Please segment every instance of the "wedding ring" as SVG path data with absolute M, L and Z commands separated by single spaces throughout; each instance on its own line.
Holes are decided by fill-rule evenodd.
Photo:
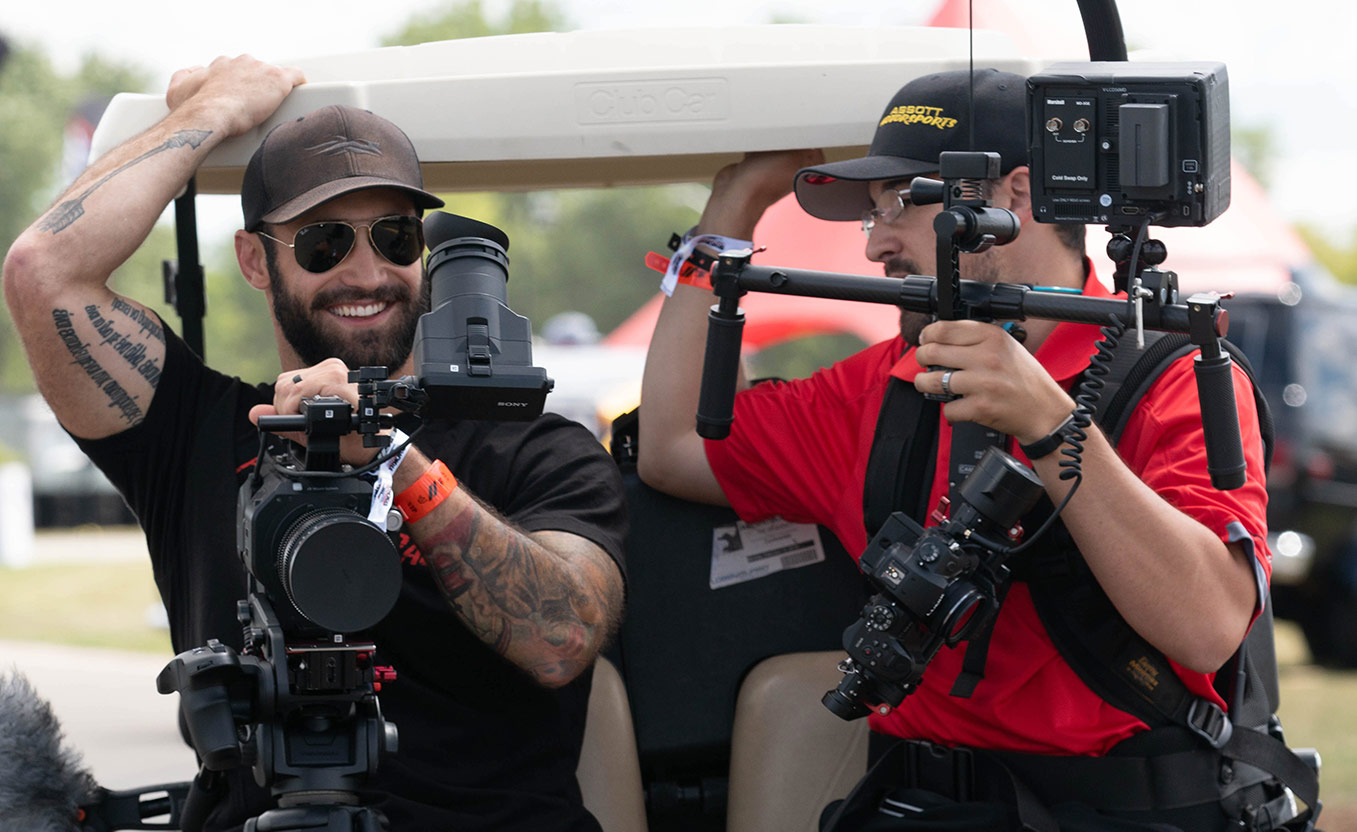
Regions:
M 948 369 L 942 374 L 941 381 L 941 386 L 943 394 L 949 398 L 955 397 L 955 395 L 951 389 L 950 384 L 954 370 Z

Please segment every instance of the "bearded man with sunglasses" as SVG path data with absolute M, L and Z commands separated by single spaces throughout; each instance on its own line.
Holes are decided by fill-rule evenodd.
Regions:
M 353 107 L 327 107 L 279 125 L 266 137 L 247 168 L 241 194 L 246 227 L 235 234 L 235 250 L 244 279 L 265 294 L 272 312 L 282 371 L 275 385 L 250 386 L 211 370 L 152 311 L 108 287 L 109 276 L 144 241 L 157 219 L 217 143 L 264 123 L 302 77 L 301 72 L 239 57 L 175 73 L 167 94 L 169 116 L 95 163 L 10 249 L 3 268 L 6 297 L 42 392 L 64 426 L 120 489 L 146 531 L 157 584 L 167 609 L 176 652 L 214 640 L 241 649 L 236 603 L 247 591 L 247 576 L 235 551 L 236 493 L 256 464 L 259 415 L 297 413 L 302 398 L 334 394 L 358 404 L 348 368 L 387 365 L 393 377 L 410 374 L 414 325 L 429 305 L 420 214 L 444 203 L 424 190 L 413 146 L 395 124 Z M 426 426 L 394 472 L 395 503 L 405 516 L 401 595 L 391 613 L 369 633 L 398 677 L 381 691 L 382 712 L 401 730 L 399 752 L 384 756 L 371 786 L 376 804 L 396 830 L 561 830 L 597 832 L 599 823 L 582 807 L 576 775 L 594 658 L 621 613 L 624 507 L 617 469 L 594 437 L 580 426 L 549 414 L 529 423 L 437 422 Z M 244 767 L 227 773 L 205 828 L 233 829 L 269 808 L 268 797 Z M 346 463 L 366 463 L 374 454 L 351 434 L 340 452 Z
M 948 489 L 951 424 L 976 421 L 1011 437 L 1008 449 L 1033 466 L 1053 504 L 1060 504 L 1070 485 L 1060 477 L 1058 448 L 1075 405 L 1069 385 L 1088 366 L 1099 332 L 1092 326 L 1028 320 L 1023 341 L 990 322 L 932 321 L 921 313 L 902 311 L 899 337 L 868 348 L 804 380 L 758 384 L 736 394 L 731 437 L 705 441 L 694 431 L 711 291 L 680 280 L 663 307 L 649 350 L 641 395 L 639 475 L 654 488 L 691 500 L 732 506 L 747 523 L 774 516 L 829 526 L 855 556 L 868 545 L 863 497 L 899 485 L 874 479 L 868 464 L 878 433 L 913 434 L 915 444 L 896 460 L 926 506 L 892 505 L 926 524 Z M 871 713 L 874 754 L 886 776 L 864 783 L 834 829 L 1052 829 L 1048 819 L 1016 815 L 1028 787 L 1057 792 L 1061 830 L 1142 829 L 1139 820 L 1158 819 L 1158 830 L 1233 828 L 1215 801 L 1215 774 L 1198 784 L 1213 801 L 1167 814 L 1123 812 L 1114 821 L 1096 797 L 1081 798 L 1070 778 L 1039 767 L 1048 760 L 1126 754 L 1148 726 L 1130 713 L 1112 706 L 1081 681 L 1052 640 L 1026 581 L 1013 581 L 1003 601 L 984 654 L 962 645 L 941 648 L 915 691 L 887 715 Z M 1203 712 L 1226 708 L 1212 677 L 1238 647 L 1265 597 L 1270 561 L 1266 545 L 1263 445 L 1248 378 L 1236 367 L 1234 383 L 1248 473 L 1245 487 L 1224 493 L 1210 487 L 1190 357 L 1167 368 L 1135 410 L 1116 448 L 1093 426 L 1083 451 L 1083 484 L 1061 515 L 1072 544 L 1049 543 L 1062 566 L 1079 556 L 1128 626 L 1166 657 Z M 913 177 L 936 175 L 941 151 L 974 149 L 1000 152 L 1003 176 L 992 186 L 992 203 L 1018 215 L 1022 232 L 1013 243 L 961 258 L 961 277 L 975 281 L 1025 283 L 1107 298 L 1083 251 L 1083 230 L 1033 222 L 1026 151 L 1024 78 L 990 69 L 928 75 L 904 86 L 886 106 L 867 157 L 826 164 L 816 151 L 754 154 L 719 172 L 692 240 L 708 235 L 709 253 L 747 246 L 763 212 L 792 188 L 803 208 L 821 219 L 863 222 L 867 256 L 892 276 L 934 274 L 936 205 L 914 205 L 907 197 Z M 941 393 L 960 396 L 941 407 L 926 402 L 910 425 L 884 425 L 887 402 Z M 1091 782 L 1101 793 L 1136 794 L 1134 783 Z

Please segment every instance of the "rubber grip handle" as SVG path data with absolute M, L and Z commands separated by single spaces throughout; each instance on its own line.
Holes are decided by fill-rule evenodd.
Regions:
M 733 312 L 723 311 L 720 305 L 714 305 L 709 312 L 707 340 L 696 421 L 696 432 L 704 438 L 718 440 L 728 437 L 733 419 L 733 407 L 738 377 L 744 314 L 738 307 Z
M 1213 486 L 1219 490 L 1232 490 L 1241 487 L 1246 482 L 1246 465 L 1243 452 L 1233 385 L 1232 360 L 1227 353 L 1212 358 L 1196 357 L 1194 364 L 1207 456 L 1207 469 Z
M 264 431 L 275 433 L 298 431 L 306 431 L 306 417 L 299 415 L 274 415 L 272 416 L 260 416 L 258 423 L 258 428 Z

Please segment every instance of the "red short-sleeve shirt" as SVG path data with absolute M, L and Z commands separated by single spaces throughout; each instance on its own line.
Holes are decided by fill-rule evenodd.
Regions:
M 760 384 L 737 395 L 731 438 L 705 443 L 709 462 L 730 503 L 745 521 L 779 515 L 794 522 L 817 522 L 831 528 L 854 558 L 867 546 L 862 509 L 865 475 L 879 409 L 891 375 L 910 382 L 922 370 L 900 338 L 873 346 L 804 380 Z M 873 730 L 946 744 L 1051 754 L 1102 754 L 1120 741 L 1146 728 L 1145 723 L 1107 704 L 1086 686 L 1059 654 L 1039 620 L 1025 584 L 1014 583 L 1001 609 L 989 649 L 985 677 L 969 699 L 948 694 L 961 666 L 965 648 L 942 648 L 924 675 L 920 688 L 887 716 L 871 715 Z M 1270 577 L 1262 445 L 1254 399 L 1246 375 L 1236 367 L 1235 390 L 1248 471 L 1246 486 L 1226 493 L 1212 488 L 1209 479 L 1190 355 L 1170 366 L 1142 399 L 1123 432 L 1117 451 L 1132 471 L 1163 498 L 1228 541 L 1238 541 L 1253 550 L 1260 589 Z M 1086 366 L 1100 336 L 1096 326 L 1060 323 L 1035 353 L 1039 362 L 1066 388 Z M 931 504 L 936 505 L 946 486 L 950 426 L 942 420 Z M 1212 676 L 1173 666 L 1191 690 L 1224 706 L 1212 688 Z M 1084 294 L 1110 296 L 1091 273 Z

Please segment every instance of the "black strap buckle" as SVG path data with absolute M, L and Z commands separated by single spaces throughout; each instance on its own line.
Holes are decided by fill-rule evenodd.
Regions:
M 905 740 L 904 745 L 905 776 L 902 784 L 911 787 L 924 789 L 962 802 L 972 799 L 974 794 L 975 772 L 973 755 L 970 749 L 961 747 L 948 747 L 921 740 Z
M 1198 698 L 1192 701 L 1187 713 L 1187 727 L 1203 738 L 1215 749 L 1222 749 L 1229 741 L 1233 732 L 1233 726 L 1226 713 L 1217 705 L 1205 699 Z

